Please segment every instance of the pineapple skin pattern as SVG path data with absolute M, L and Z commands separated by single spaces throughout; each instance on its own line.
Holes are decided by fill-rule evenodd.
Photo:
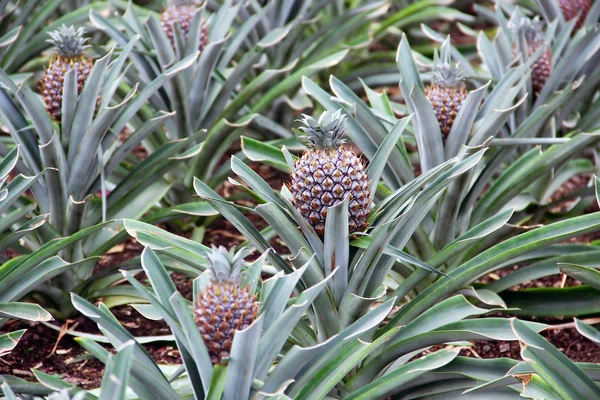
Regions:
M 467 96 L 467 91 L 465 85 L 453 86 L 443 86 L 437 83 L 434 83 L 427 88 L 426 89 L 426 96 L 431 104 L 435 115 L 438 121 L 443 138 L 445 140 L 450 132 L 456 118 L 461 108 L 463 102 Z
M 175 37 L 174 26 L 179 26 L 186 40 L 197 8 L 193 3 L 185 3 L 183 4 L 170 4 L 161 14 L 161 25 L 163 30 L 167 36 L 172 46 L 175 47 Z M 206 21 L 204 18 L 201 23 L 200 31 L 199 50 L 201 53 L 208 43 L 209 38 L 208 33 L 208 26 Z
M 539 93 L 548 79 L 550 75 L 552 66 L 551 63 L 551 54 L 550 50 L 546 49 L 542 54 L 535 62 L 532 67 L 531 79 L 532 81 L 532 88 L 535 93 Z M 536 52 L 540 44 L 532 44 L 528 50 L 530 55 Z
M 564 16 L 565 20 L 569 21 L 575 18 L 579 15 L 579 18 L 575 26 L 576 30 L 581 28 L 584 23 L 588 13 L 591 7 L 591 0 L 559 0 L 559 5 Z
M 340 203 L 349 195 L 348 216 L 350 233 L 362 231 L 367 227 L 367 219 L 369 212 L 370 193 L 368 179 L 363 161 L 350 150 L 342 146 L 343 140 L 341 139 L 345 132 L 345 117 L 339 112 L 333 113 L 326 111 L 316 122 L 312 117 L 304 116 L 305 127 L 301 128 L 307 135 L 309 149 L 296 161 L 292 175 L 291 191 L 293 196 L 292 201 L 294 206 L 311 225 L 319 236 L 323 236 L 325 231 L 325 223 L 328 208 Z
M 49 33 L 51 39 L 47 41 L 51 43 L 57 48 L 57 53 L 43 74 L 41 82 L 41 91 L 46 107 L 47 112 L 51 117 L 60 122 L 61 118 L 64 80 L 67 72 L 75 67 L 77 78 L 77 92 L 80 94 L 89 75 L 93 66 L 93 62 L 91 58 L 87 58 L 83 53 L 86 46 L 84 45 L 87 39 L 83 37 L 85 32 L 81 27 L 76 31 L 73 26 L 68 27 L 64 25 L 59 29 Z
M 255 297 L 246 288 L 241 286 L 240 279 L 241 267 L 246 250 L 243 249 L 236 253 L 227 250 L 221 246 L 217 248 L 213 246 L 212 253 L 208 255 L 209 267 L 212 277 L 210 285 L 198 295 L 195 306 L 195 319 L 208 351 L 212 364 L 222 364 L 229 355 L 236 330 L 243 330 L 252 324 L 258 315 L 259 307 Z
M 443 55 L 440 57 L 436 52 L 434 59 L 432 74 L 432 82 L 425 90 L 425 95 L 431 105 L 439 125 L 443 140 L 445 141 L 450 133 L 455 120 L 468 94 L 464 80 L 460 73 L 459 64 L 452 64 L 448 55 Z

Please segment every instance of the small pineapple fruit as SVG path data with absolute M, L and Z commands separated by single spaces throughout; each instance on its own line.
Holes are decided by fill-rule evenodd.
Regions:
M 531 76 L 533 90 L 536 94 L 540 92 L 550 75 L 552 66 L 550 49 L 546 49 L 533 64 Z M 543 44 L 539 22 L 531 26 L 526 32 L 526 37 L 529 57 L 536 52 Z
M 305 115 L 301 122 L 305 125 L 300 128 L 307 135 L 303 138 L 308 148 L 295 164 L 292 176 L 291 190 L 293 197 L 293 205 L 313 227 L 318 235 L 324 236 L 327 209 L 340 203 L 349 195 L 349 233 L 365 230 L 367 224 L 366 220 L 369 213 L 369 206 L 370 194 L 368 180 L 363 161 L 351 151 L 342 146 L 346 127 L 346 118 L 339 109 L 336 113 L 325 111 L 317 121 L 312 117 Z
M 451 65 L 448 61 L 443 61 L 436 59 L 434 63 L 432 84 L 426 90 L 426 96 L 431 104 L 439 124 L 440 129 L 444 140 L 446 139 L 461 108 L 463 102 L 467 96 L 466 85 L 460 74 L 458 64 Z
M 241 269 L 247 250 L 243 249 L 237 252 L 233 250 L 227 251 L 223 246 L 217 247 L 213 246 L 212 251 L 208 256 L 209 263 L 208 267 L 212 277 L 210 286 L 199 295 L 195 308 L 195 318 L 213 364 L 220 364 L 224 358 L 229 356 L 235 331 L 247 328 L 257 317 L 259 307 L 255 297 L 245 287 L 241 287 L 240 282 Z
M 565 20 L 569 21 L 575 18 L 579 15 L 579 18 L 575 26 L 575 30 L 580 29 L 583 25 L 584 22 L 591 7 L 591 0 L 559 0 L 559 5 L 564 16 Z
M 168 7 L 161 13 L 161 24 L 163 29 L 170 41 L 172 46 L 175 47 L 175 33 L 174 26 L 178 25 L 186 38 L 187 38 L 194 15 L 197 9 L 196 5 L 191 0 L 170 0 Z M 206 20 L 204 18 L 201 23 L 199 47 L 200 52 L 205 48 L 208 43 L 208 28 Z
M 48 33 L 50 37 L 48 41 L 53 44 L 57 51 L 57 53 L 50 63 L 47 69 L 43 72 L 41 87 L 42 95 L 46 105 L 47 113 L 59 122 L 61 115 L 64 79 L 67 72 L 75 67 L 77 74 L 77 83 L 78 93 L 80 93 L 89 75 L 93 65 L 92 59 L 85 56 L 83 52 L 85 48 L 90 47 L 84 44 L 89 39 L 84 37 L 85 31 L 82 27 L 76 30 L 72 25 L 68 27 L 63 24 L 59 29 Z

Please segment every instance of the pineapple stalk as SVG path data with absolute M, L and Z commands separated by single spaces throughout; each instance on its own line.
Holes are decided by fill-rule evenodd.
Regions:
M 255 297 L 246 288 L 241 286 L 240 279 L 243 260 L 247 253 L 246 248 L 234 253 L 234 249 L 227 251 L 223 246 L 217 247 L 213 246 L 212 251 L 208 256 L 209 264 L 208 268 L 212 276 L 211 285 L 201 293 L 197 300 L 195 310 L 196 321 L 207 348 L 213 364 L 221 364 L 229 355 L 236 330 L 242 330 L 250 326 L 257 316 L 259 307 Z
M 296 163 L 292 176 L 291 191 L 293 195 L 293 204 L 321 237 L 324 233 L 327 209 L 340 203 L 349 195 L 349 229 L 350 233 L 364 230 L 367 225 L 366 220 L 369 213 L 369 203 L 370 193 L 368 179 L 363 161 L 350 150 L 342 146 L 346 127 L 346 118 L 339 109 L 335 114 L 327 110 L 321 115 L 318 121 L 311 117 L 305 115 L 301 121 L 305 126 L 298 128 L 307 135 L 302 138 L 309 149 L 302 156 Z
M 78 94 L 80 94 L 93 66 L 93 62 L 91 58 L 87 58 L 84 54 L 84 49 L 90 46 L 84 44 L 89 39 L 84 37 L 85 30 L 81 27 L 76 30 L 73 25 L 68 27 L 63 24 L 58 30 L 48 33 L 51 38 L 47 41 L 54 45 L 57 53 L 42 76 L 41 89 L 47 112 L 56 120 L 60 122 L 62 109 L 63 86 L 66 73 L 75 67 L 77 74 L 77 84 Z

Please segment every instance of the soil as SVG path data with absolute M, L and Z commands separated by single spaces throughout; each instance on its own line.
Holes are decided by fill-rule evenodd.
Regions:
M 541 332 L 541 335 L 549 341 L 572 360 L 577 362 L 600 363 L 600 346 L 579 334 L 576 329 L 561 329 L 559 330 L 549 330 Z M 522 360 L 518 341 L 485 341 L 475 340 L 472 347 L 462 350 L 460 355 L 478 358 L 495 358 L 504 357 L 518 360 Z
M 29 381 L 37 381 L 31 371 L 35 369 L 49 374 L 55 374 L 61 379 L 86 389 L 92 389 L 100 386 L 104 369 L 104 364 L 95 358 L 81 357 L 86 354 L 85 350 L 76 343 L 71 336 L 66 335 L 59 340 L 59 332 L 41 324 L 20 321 L 4 326 L 4 330 L 28 329 L 15 349 L 10 353 L 0 358 L 0 374 L 11 374 Z M 164 321 L 151 321 L 146 319 L 129 306 L 112 308 L 113 313 L 130 333 L 137 336 L 166 335 L 170 334 L 170 330 Z M 162 364 L 170 364 L 181 363 L 179 352 L 170 342 L 154 342 L 143 346 L 153 359 Z M 79 317 L 69 323 L 69 328 L 81 332 L 100 334 L 96 324 L 84 317 Z M 114 352 L 111 346 L 103 345 L 107 350 Z M 60 327 L 59 322 L 55 325 Z

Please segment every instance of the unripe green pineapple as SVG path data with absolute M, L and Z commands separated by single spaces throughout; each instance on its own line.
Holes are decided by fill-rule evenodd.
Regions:
M 243 330 L 253 323 L 258 313 L 259 307 L 255 297 L 246 288 L 241 286 L 240 281 L 241 269 L 244 257 L 247 253 L 246 248 L 234 253 L 233 249 L 228 252 L 223 246 L 217 247 L 213 246 L 212 251 L 208 256 L 209 263 L 208 267 L 212 276 L 211 285 L 199 295 L 195 307 L 195 318 L 206 345 L 213 364 L 219 364 L 229 355 L 236 330 Z
M 579 15 L 575 28 L 576 30 L 582 27 L 584 22 L 591 7 L 591 0 L 559 0 L 559 4 L 564 17 L 567 22 L 575 18 Z
M 364 230 L 367 225 L 366 219 L 369 213 L 370 190 L 364 163 L 353 151 L 341 146 L 344 142 L 342 138 L 346 131 L 345 117 L 339 109 L 335 114 L 327 110 L 321 115 L 318 121 L 311 117 L 305 115 L 301 122 L 305 125 L 299 129 L 308 135 L 303 138 L 308 149 L 296 163 L 292 176 L 291 190 L 293 197 L 293 205 L 313 227 L 319 236 L 324 234 L 327 209 L 340 203 L 349 195 L 349 229 L 350 233 Z
M 161 24 L 163 29 L 170 41 L 173 47 L 175 47 L 175 35 L 174 26 L 178 25 L 186 38 L 187 38 L 194 15 L 198 7 L 191 1 L 187 0 L 171 0 L 167 8 L 161 13 Z M 206 20 L 203 18 L 201 25 L 200 33 L 199 50 L 201 52 L 205 48 L 208 43 L 208 28 Z
M 449 61 L 443 61 L 436 59 L 434 63 L 432 84 L 426 88 L 426 96 L 431 104 L 439 125 L 444 141 L 449 133 L 467 95 L 466 85 L 460 74 L 458 64 L 450 64 Z
M 41 85 L 42 95 L 46 105 L 47 112 L 58 121 L 60 121 L 61 115 L 63 91 L 63 86 L 66 73 L 74 67 L 77 73 L 77 84 L 78 94 L 81 92 L 93 66 L 93 62 L 91 58 L 87 58 L 84 54 L 84 49 L 88 47 L 84 43 L 89 39 L 84 37 L 85 31 L 82 27 L 76 30 L 72 25 L 68 27 L 63 24 L 58 30 L 48 33 L 51 39 L 47 40 L 54 45 L 57 51 L 56 55 L 52 60 L 43 75 Z

